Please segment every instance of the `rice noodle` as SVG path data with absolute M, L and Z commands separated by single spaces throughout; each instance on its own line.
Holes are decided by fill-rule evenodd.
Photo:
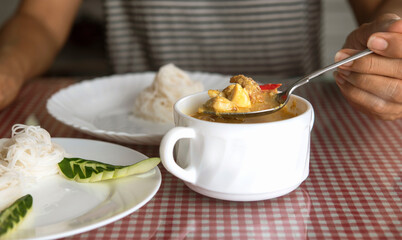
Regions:
M 169 64 L 162 66 L 156 75 L 152 84 L 141 92 L 134 102 L 133 114 L 138 117 L 155 122 L 164 123 L 173 123 L 173 104 L 179 99 L 183 97 L 203 90 L 203 86 L 201 82 L 191 80 L 189 76 L 182 70 L 178 68 L 173 64 Z
M 12 188 L 16 191 L 19 191 L 25 187 L 35 184 L 38 180 L 47 176 L 53 175 L 58 173 L 58 167 L 57 163 L 61 161 L 65 154 L 64 149 L 60 146 L 51 142 L 51 136 L 46 130 L 38 126 L 29 126 L 21 124 L 17 124 L 12 127 L 12 138 L 0 139 L 0 195 L 6 190 Z

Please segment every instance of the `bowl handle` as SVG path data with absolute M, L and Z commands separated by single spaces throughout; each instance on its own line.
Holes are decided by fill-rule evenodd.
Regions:
M 315 118 L 315 114 L 314 109 L 312 109 L 311 114 L 310 130 L 311 132 L 314 125 Z
M 161 142 L 160 149 L 160 155 L 162 163 L 167 170 L 174 175 L 184 181 L 194 184 L 196 180 L 196 176 L 195 169 L 190 167 L 184 169 L 178 165 L 174 159 L 173 155 L 174 147 L 177 141 L 183 138 L 195 138 L 196 134 L 194 129 L 186 127 L 175 127 L 168 131 L 163 138 Z

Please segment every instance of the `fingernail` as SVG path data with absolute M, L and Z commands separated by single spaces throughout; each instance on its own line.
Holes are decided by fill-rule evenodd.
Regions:
M 388 42 L 384 39 L 379 37 L 373 36 L 372 35 L 369 39 L 367 44 L 370 49 L 375 50 L 383 51 L 384 50 L 388 47 Z
M 341 74 L 345 76 L 349 76 L 351 73 L 352 72 L 347 70 L 341 69 L 337 69 L 337 71 Z
M 340 51 L 336 53 L 335 58 L 335 62 L 337 62 L 347 58 L 351 56 L 347 54 Z M 341 66 L 352 66 L 353 62 L 353 61 L 346 63 Z

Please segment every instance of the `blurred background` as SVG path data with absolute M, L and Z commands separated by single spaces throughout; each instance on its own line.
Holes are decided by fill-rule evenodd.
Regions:
M 67 43 L 61 52 L 57 57 L 53 65 L 45 75 L 49 76 L 101 76 L 113 74 L 109 64 L 105 46 L 102 0 L 84 0 Z M 342 46 L 346 37 L 357 25 L 347 1 L 348 0 L 322 0 L 323 16 L 322 25 L 322 54 L 323 66 L 332 63 L 335 54 Z M 0 26 L 5 22 L 8 17 L 12 15 L 18 4 L 19 0 L 1 0 L 0 13 Z

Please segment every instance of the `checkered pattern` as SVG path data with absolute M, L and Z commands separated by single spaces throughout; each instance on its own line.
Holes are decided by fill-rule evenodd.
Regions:
M 232 202 L 213 199 L 203 196 L 192 191 L 160 166 L 163 177 L 161 188 L 151 201 L 134 213 L 118 221 L 88 232 L 72 236 L 66 239 L 239 239 L 402 239 L 401 187 L 402 165 L 402 120 L 390 122 L 371 119 L 355 111 L 345 102 L 334 83 L 326 82 L 314 82 L 297 90 L 297 94 L 307 98 L 315 108 L 316 121 L 312 132 L 310 174 L 308 178 L 298 189 L 287 195 L 276 199 L 254 202 Z M 48 114 L 45 107 L 47 98 L 54 92 L 75 82 L 73 79 L 40 79 L 26 84 L 15 104 L 0 112 L 0 137 L 9 137 L 11 126 L 16 123 L 23 123 L 30 114 L 34 113 L 43 127 L 56 137 L 93 138 L 64 125 L 57 121 Z M 125 145 L 150 156 L 158 156 L 158 146 Z

